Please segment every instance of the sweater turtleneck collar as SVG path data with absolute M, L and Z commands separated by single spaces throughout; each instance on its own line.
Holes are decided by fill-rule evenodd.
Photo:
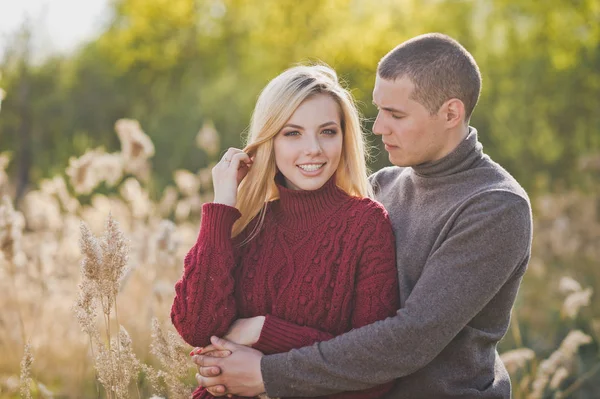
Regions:
M 439 177 L 448 176 L 469 169 L 472 165 L 483 157 L 483 146 L 478 140 L 477 135 L 477 131 L 474 127 L 469 127 L 469 131 L 467 135 L 454 150 L 444 157 L 438 160 L 425 163 L 412 167 L 416 174 L 422 177 Z
M 278 222 L 289 228 L 301 229 L 305 229 L 325 220 L 351 197 L 336 185 L 335 173 L 321 188 L 314 190 L 293 190 L 285 187 L 284 179 L 282 175 L 278 174 L 275 179 L 280 196 L 279 200 L 275 201 L 273 210 Z

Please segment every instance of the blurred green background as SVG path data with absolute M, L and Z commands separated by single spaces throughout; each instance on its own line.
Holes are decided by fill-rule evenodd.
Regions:
M 6 93 L 0 116 L 0 152 L 8 152 L 12 160 L 8 170 L 17 200 L 42 179 L 63 173 L 71 156 L 80 156 L 89 148 L 101 147 L 114 152 L 120 145 L 113 126 L 119 118 L 137 119 L 156 147 L 151 177 L 146 186 L 155 200 L 172 180 L 175 169 L 197 170 L 207 166 L 212 157 L 192 144 L 204 123 L 213 123 L 219 133 L 221 148 L 239 146 L 260 88 L 284 69 L 300 62 L 323 61 L 335 68 L 359 102 L 368 132 L 377 110 L 370 103 L 377 61 L 394 46 L 411 37 L 426 32 L 443 32 L 457 39 L 475 56 L 483 75 L 483 91 L 471 122 L 478 130 L 485 152 L 510 171 L 531 195 L 535 219 L 534 255 L 517 302 L 510 332 L 500 346 L 501 351 L 524 347 L 533 349 L 540 360 L 548 357 L 560 344 L 569 331 L 580 330 L 594 339 L 582 347 L 576 370 L 562 388 L 578 384 L 571 394 L 592 398 L 599 391 L 600 303 L 597 292 L 600 287 L 600 108 L 600 0 L 541 1 L 503 0 L 460 1 L 456 0 L 302 0 L 115 0 L 110 3 L 110 19 L 100 34 L 75 51 L 34 62 L 30 51 L 32 26 L 26 26 L 10 40 L 0 65 L 0 86 Z M 377 137 L 368 135 L 376 148 L 372 171 L 389 164 Z M 565 301 L 569 294 L 587 290 L 574 316 Z M 566 276 L 578 281 L 581 287 L 560 289 L 560 280 Z M 516 386 L 529 384 L 526 374 L 513 374 Z M 535 367 L 528 374 L 540 373 Z
M 103 146 L 110 151 L 119 146 L 113 127 L 116 120 L 124 117 L 137 119 L 158 148 L 154 161 L 155 191 L 160 191 L 176 168 L 196 169 L 207 162 L 203 154 L 190 145 L 203 123 L 212 120 L 221 135 L 222 147 L 238 146 L 260 89 L 283 69 L 300 62 L 322 60 L 336 69 L 362 104 L 361 109 L 367 121 L 375 115 L 371 95 L 377 61 L 395 45 L 415 35 L 436 30 L 457 38 L 476 57 L 483 75 L 483 93 L 471 123 L 478 128 L 487 153 L 504 166 L 532 193 L 586 184 L 578 168 L 580 157 L 600 151 L 600 2 L 596 0 L 532 2 L 512 0 L 490 1 L 423 1 L 275 0 L 257 1 L 225 0 L 120 0 L 111 2 L 111 18 L 105 30 L 95 39 L 68 56 L 54 56 L 41 63 L 32 63 L 28 48 L 27 28 L 9 44 L 1 66 L 1 86 L 7 92 L 0 121 L 0 146 L 14 155 L 10 173 L 18 178 L 19 192 L 32 183 L 65 169 L 69 156 L 82 154 L 89 147 Z M 371 167 L 375 170 L 386 164 L 386 155 L 380 155 Z

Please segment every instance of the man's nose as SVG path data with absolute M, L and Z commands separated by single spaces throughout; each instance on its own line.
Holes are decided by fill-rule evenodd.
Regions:
M 382 118 L 381 111 L 379 111 L 376 118 L 372 128 L 373 133 L 376 135 L 383 135 L 384 133 L 384 128 Z

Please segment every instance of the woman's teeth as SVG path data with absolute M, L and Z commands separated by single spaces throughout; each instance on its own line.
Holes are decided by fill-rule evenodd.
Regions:
M 324 163 L 320 163 L 322 164 L 312 164 L 298 165 L 301 169 L 308 172 L 312 172 L 317 170 L 324 166 Z

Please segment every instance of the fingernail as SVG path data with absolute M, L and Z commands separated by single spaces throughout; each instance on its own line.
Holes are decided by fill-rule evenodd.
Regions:
M 190 356 L 192 356 L 196 354 L 199 354 L 203 349 L 203 347 L 196 347 L 198 348 L 194 348 L 190 353 Z

